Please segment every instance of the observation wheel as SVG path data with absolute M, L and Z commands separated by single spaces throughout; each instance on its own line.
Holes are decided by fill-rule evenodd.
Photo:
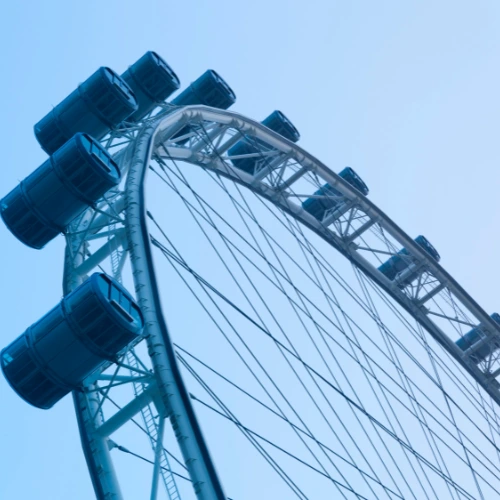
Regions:
M 2 351 L 2 370 L 15 391 L 33 405 L 48 408 L 72 391 L 83 449 L 97 498 L 237 499 L 252 498 L 415 498 L 494 498 L 500 494 L 499 405 L 500 315 L 486 313 L 440 264 L 440 254 L 424 236 L 410 237 L 368 197 L 368 188 L 358 173 L 348 166 L 338 174 L 296 144 L 301 134 L 282 112 L 274 111 L 261 123 L 227 110 L 237 98 L 218 73 L 210 69 L 169 103 L 165 101 L 181 84 L 174 72 L 156 53 L 148 52 L 121 76 L 103 67 L 34 127 L 38 140 L 51 158 L 2 200 L 1 215 L 12 233 L 29 246 L 40 248 L 63 231 L 66 241 L 63 301 Z

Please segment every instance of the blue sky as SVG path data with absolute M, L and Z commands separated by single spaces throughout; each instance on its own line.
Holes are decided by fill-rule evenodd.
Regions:
M 8 2 L 0 17 L 2 119 L 0 123 L 3 166 L 0 170 L 0 187 L 2 196 L 46 159 L 31 130 L 36 122 L 98 67 L 106 64 L 121 73 L 147 50 L 156 50 L 175 69 L 184 87 L 208 68 L 213 68 L 227 80 L 239 98 L 233 109 L 260 121 L 276 108 L 285 112 L 301 132 L 301 145 L 337 172 L 350 164 L 370 187 L 370 198 L 411 235 L 425 234 L 441 253 L 443 265 L 488 312 L 500 309 L 497 223 L 500 215 L 498 188 L 500 181 L 498 138 L 500 71 L 498 66 L 500 5 L 497 1 L 360 1 L 312 0 L 308 2 L 274 0 L 245 2 L 192 0 L 187 2 L 92 0 L 82 3 L 47 0 L 43 2 Z M 93 496 L 79 445 L 71 401 L 67 398 L 48 413 L 26 406 L 0 378 L 2 446 L 0 453 L 0 498 L 84 499 Z M 2 324 L 0 346 L 4 346 L 57 302 L 61 295 L 63 244 L 61 237 L 39 252 L 24 247 L 0 224 L 0 239 L 4 264 L 0 289 Z

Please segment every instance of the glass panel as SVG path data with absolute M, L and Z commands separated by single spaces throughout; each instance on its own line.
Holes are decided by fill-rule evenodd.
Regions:
M 24 335 L 14 341 L 6 350 L 3 355 L 3 359 L 11 358 L 9 362 L 17 358 L 27 350 L 27 345 L 26 340 Z
M 114 79 L 114 75 L 113 71 L 109 68 L 106 67 L 105 70 L 105 72 L 108 76 L 111 81 L 115 80 Z
M 120 299 L 121 293 L 114 285 L 111 285 L 111 293 L 110 300 L 115 300 L 118 304 L 120 303 Z
M 110 285 L 110 283 L 106 277 L 102 275 L 101 274 L 98 280 L 98 285 L 100 289 L 103 293 L 105 297 L 109 299 Z
M 83 144 L 86 149 L 90 151 L 91 149 L 92 143 L 88 136 L 85 134 L 84 133 L 81 137 L 82 141 Z
M 125 82 L 119 78 L 113 79 L 113 83 L 118 90 L 124 95 L 125 95 L 127 99 L 131 99 L 129 98 L 131 97 L 129 88 Z
M 109 157 L 103 152 L 101 148 L 97 146 L 98 145 L 94 143 L 93 145 L 92 143 L 92 154 L 98 159 L 103 166 L 107 172 L 111 172 L 111 168 L 109 166 Z
M 131 302 L 129 298 L 124 294 L 122 293 L 120 297 L 120 304 L 128 313 L 130 310 Z
M 141 322 L 141 317 L 140 312 L 138 306 L 132 303 L 131 306 L 130 313 L 133 318 L 140 324 Z
M 108 156 L 108 165 L 113 168 L 118 172 L 120 172 L 118 165 L 114 162 L 112 158 Z
M 4 361 L 5 366 L 6 365 L 13 361 L 13 357 L 7 352 L 4 352 L 2 356 Z
M 159 56 L 155 52 L 151 51 L 150 54 L 151 52 L 152 57 L 157 64 L 163 65 L 163 62 Z
M 133 318 L 116 300 L 112 300 L 110 303 L 126 320 L 132 323 L 133 322 Z

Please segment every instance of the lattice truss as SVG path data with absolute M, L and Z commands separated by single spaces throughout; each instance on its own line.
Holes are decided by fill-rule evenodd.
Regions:
M 359 192 L 299 148 L 235 114 L 225 112 L 226 120 L 208 120 L 201 111 L 187 113 L 157 134 L 149 167 L 148 195 L 149 225 L 165 313 L 175 341 L 176 353 L 220 474 L 230 498 L 493 498 L 500 494 L 500 468 L 497 376 L 500 372 L 497 325 L 439 265 Z M 157 392 L 150 359 L 156 353 L 141 341 L 87 382 L 80 398 L 91 427 L 107 439 L 118 466 L 135 459 L 154 492 L 162 478 L 165 498 L 193 498 L 194 492 L 174 434 L 165 421 L 168 411 Z M 82 278 L 99 267 L 134 290 L 126 229 L 126 182 L 73 224 L 67 236 L 71 273 Z M 131 166 L 137 137 L 143 127 L 179 112 L 170 105 L 140 125 L 117 131 L 103 141 L 126 172 Z M 404 270 L 390 281 L 377 269 L 394 255 L 405 261 Z M 306 199 L 334 200 L 318 219 L 301 208 Z M 481 340 L 464 351 L 454 342 L 475 328 Z M 145 491 L 135 477 L 119 477 L 132 493 Z M 235 156 L 230 149 L 244 140 L 254 152 Z M 238 160 L 252 160 L 251 173 L 235 167 Z M 335 193 L 316 194 L 326 182 L 335 188 Z M 486 345 L 492 346 L 480 361 L 474 355 Z

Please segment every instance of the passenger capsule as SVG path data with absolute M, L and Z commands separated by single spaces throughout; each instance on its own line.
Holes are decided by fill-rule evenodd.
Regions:
M 78 388 L 86 377 L 102 366 L 107 361 L 113 361 L 124 348 L 140 336 L 144 322 L 139 307 L 125 288 L 116 281 L 102 273 L 96 273 L 63 299 L 60 303 L 3 350 L 0 354 L 0 363 L 5 377 L 17 394 L 30 404 L 43 409 L 48 409 L 71 391 Z
M 325 217 L 325 213 L 334 209 L 340 208 L 345 202 L 342 194 L 336 189 L 327 183 L 314 193 L 314 196 L 322 197 L 324 198 L 307 198 L 302 204 L 302 208 L 320 221 Z M 366 197 L 368 195 L 369 191 L 368 187 L 357 173 L 351 167 L 345 167 L 338 175 L 344 179 L 348 183 Z
M 208 70 L 203 74 L 184 91 L 171 101 L 174 105 L 180 106 L 195 105 L 204 105 L 221 109 L 227 109 L 234 104 L 236 100 L 236 96 L 230 87 L 220 75 L 213 70 Z
M 67 142 L 37 169 L 0 201 L 0 214 L 8 228 L 18 239 L 30 247 L 40 249 L 65 229 L 81 213 L 96 202 L 110 189 L 119 184 L 121 175 L 118 167 L 106 150 L 96 141 L 87 135 L 79 133 Z
M 145 54 L 128 69 L 122 76 L 123 80 L 127 83 L 132 90 L 138 103 L 138 109 L 132 115 L 128 117 L 128 121 L 139 121 L 161 103 L 180 87 L 180 81 L 176 74 L 164 60 L 154 52 L 150 51 Z
M 137 102 L 131 89 L 121 77 L 107 67 L 101 67 L 91 76 L 35 125 L 34 129 L 36 138 L 43 149 L 50 155 L 57 150 L 77 132 L 84 132 L 98 139 L 104 137 L 110 130 L 118 125 L 137 110 Z
M 479 363 L 485 360 L 494 352 L 500 348 L 500 340 L 492 336 L 488 341 L 480 346 L 470 355 L 470 359 L 475 363 Z M 479 326 L 464 334 L 461 338 L 456 341 L 456 345 L 461 349 L 465 351 L 472 347 L 485 338 L 485 335 Z M 496 323 L 500 324 L 500 316 L 498 313 L 494 313 L 490 316 Z
M 171 104 L 178 106 L 197 105 L 204 105 L 221 109 L 227 109 L 234 104 L 236 100 L 236 96 L 227 83 L 213 70 L 208 70 L 203 74 L 177 97 L 171 101 Z M 186 126 L 173 136 L 172 139 L 190 134 L 192 130 L 191 126 Z M 184 144 L 190 139 L 186 138 L 175 141 L 179 144 Z
M 392 281 L 399 275 L 400 275 L 409 268 L 413 264 L 413 260 L 406 248 L 403 248 L 395 255 L 390 258 L 377 269 Z M 424 236 L 420 235 L 414 241 L 429 255 L 438 263 L 440 259 L 440 255 L 428 240 Z M 398 278 L 398 287 L 403 288 L 415 280 L 424 271 L 416 269 L 414 270 L 416 271 L 405 274 L 404 279 Z
M 300 135 L 298 131 L 291 121 L 280 111 L 276 110 L 261 122 L 265 126 L 289 140 L 295 143 L 300 139 Z M 274 150 L 263 142 L 253 137 L 246 136 L 245 138 L 234 145 L 228 152 L 229 157 L 243 155 L 263 153 Z M 264 155 L 262 157 L 240 158 L 230 158 L 234 166 L 250 174 L 254 174 L 257 169 L 267 166 L 271 160 Z

